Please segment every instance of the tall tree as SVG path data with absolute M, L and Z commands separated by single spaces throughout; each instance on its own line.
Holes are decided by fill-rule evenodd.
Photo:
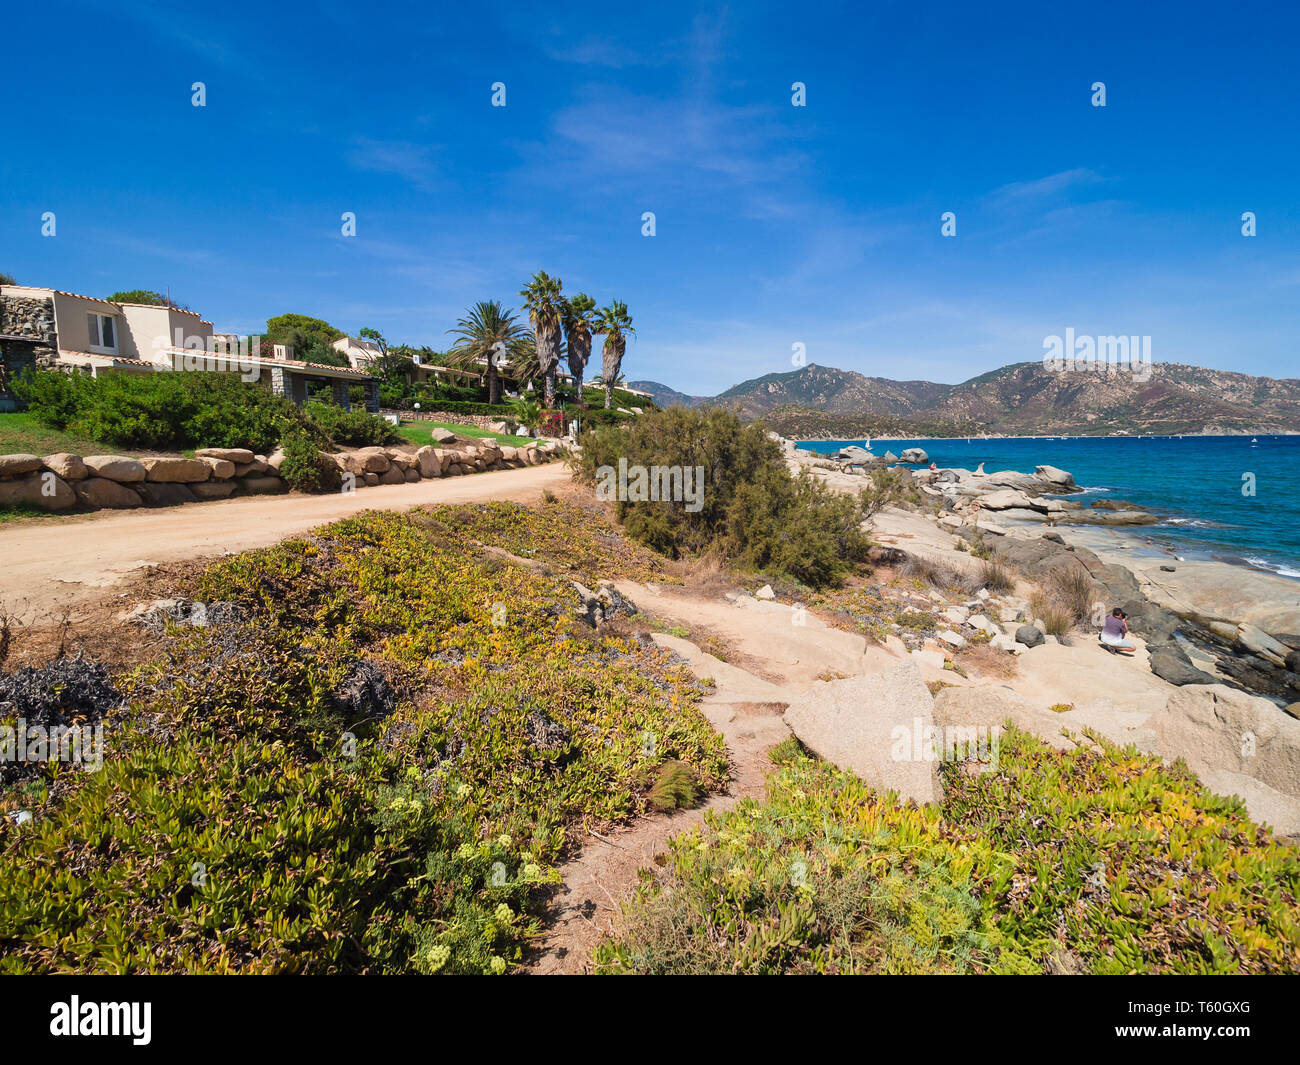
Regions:
M 555 399 L 556 373 L 560 352 L 562 307 L 561 282 L 558 278 L 552 278 L 543 271 L 538 271 L 520 293 L 528 310 L 535 342 L 539 374 L 543 380 L 544 405 L 548 409 L 554 408 Z
M 567 359 L 570 371 L 575 379 L 576 401 L 579 407 L 585 407 L 583 392 L 583 376 L 585 367 L 591 355 L 596 304 L 594 299 L 585 293 L 580 293 L 569 299 L 562 300 L 562 326 L 565 334 Z
M 598 311 L 593 331 L 604 337 L 602 349 L 602 383 L 605 389 L 605 409 L 611 409 L 613 387 L 620 374 L 626 342 L 626 335 L 636 335 L 626 304 L 613 299 L 610 305 Z
M 489 404 L 498 404 L 501 399 L 500 371 L 530 354 L 528 331 L 516 318 L 515 312 L 504 309 L 499 301 L 479 301 L 448 333 L 457 338 L 447 356 L 450 362 L 457 367 L 477 372 L 481 360 L 486 362 L 486 377 Z

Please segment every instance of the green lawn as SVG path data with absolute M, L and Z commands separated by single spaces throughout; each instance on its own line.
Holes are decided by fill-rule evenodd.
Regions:
M 403 422 L 398 431 L 405 439 L 417 445 L 437 445 L 432 436 L 432 430 L 436 428 L 444 429 L 466 438 L 491 438 L 502 444 L 510 446 L 523 446 L 537 441 L 527 438 L 492 432 L 472 426 L 430 421 Z
M 34 415 L 26 412 L 0 413 L 0 454 L 27 453 L 43 456 L 61 452 L 67 452 L 79 455 L 113 454 L 138 455 L 146 452 L 91 440 L 43 425 Z
M 48 512 L 27 504 L 20 504 L 10 505 L 0 505 L 0 525 L 17 521 L 35 518 L 47 518 L 56 516 L 56 512 Z

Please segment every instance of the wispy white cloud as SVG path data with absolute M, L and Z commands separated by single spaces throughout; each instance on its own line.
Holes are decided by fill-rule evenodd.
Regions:
M 587 34 L 572 40 L 561 38 L 545 43 L 544 53 L 553 60 L 568 63 L 617 69 L 642 66 L 663 66 L 675 61 L 677 49 L 671 43 L 665 42 L 653 48 L 636 47 L 621 39 L 606 35 Z
M 1092 186 L 1107 180 L 1102 174 L 1091 168 L 1080 167 L 1062 171 L 1039 178 L 1006 184 L 991 191 L 985 199 L 989 204 L 997 206 L 1032 205 L 1059 198 L 1070 190 Z
M 347 152 L 345 158 L 354 169 L 372 172 L 393 174 L 408 182 L 418 190 L 427 192 L 433 190 L 437 173 L 432 146 L 406 141 L 381 141 L 361 136 Z

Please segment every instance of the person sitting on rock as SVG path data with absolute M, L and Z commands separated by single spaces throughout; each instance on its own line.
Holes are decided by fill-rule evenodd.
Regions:
M 1130 629 L 1127 624 L 1127 615 L 1120 607 L 1115 607 L 1110 617 L 1106 618 L 1099 638 L 1102 645 L 1111 651 L 1123 651 L 1132 653 L 1137 649 L 1132 642 L 1126 639 Z

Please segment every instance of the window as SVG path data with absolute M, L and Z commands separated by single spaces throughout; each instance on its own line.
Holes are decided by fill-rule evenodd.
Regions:
M 115 329 L 115 321 L 112 316 L 89 313 L 88 317 L 89 341 L 91 347 L 105 349 L 116 353 L 117 347 Z

